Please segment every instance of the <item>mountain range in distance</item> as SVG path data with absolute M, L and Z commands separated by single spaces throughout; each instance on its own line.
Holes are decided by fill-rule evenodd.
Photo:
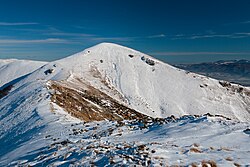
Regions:
M 219 61 L 206 63 L 192 64 L 177 64 L 173 66 L 175 66 L 182 69 L 193 72 L 198 73 L 202 75 L 208 76 L 216 79 L 229 81 L 230 82 L 240 84 L 246 86 L 250 86 L 250 61 L 248 60 L 221 60 Z

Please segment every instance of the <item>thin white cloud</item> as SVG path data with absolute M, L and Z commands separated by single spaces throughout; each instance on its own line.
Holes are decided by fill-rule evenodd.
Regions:
M 229 38 L 233 36 L 231 34 L 225 35 L 226 34 L 222 35 L 219 34 L 218 36 L 218 34 L 216 35 L 217 34 L 214 35 L 205 35 L 191 36 L 190 39 L 194 39 L 207 38 Z
M 30 22 L 0 22 L 0 26 L 17 26 L 32 25 L 36 25 L 40 23 Z
M 94 37 L 89 39 L 92 39 L 90 40 L 99 41 L 110 41 L 108 40 L 113 41 L 120 41 L 124 42 L 136 40 L 135 39 L 139 37 Z
M 146 38 L 163 38 L 167 36 L 164 34 L 158 34 L 156 35 L 149 36 Z
M 195 35 L 197 34 L 187 35 L 181 35 L 181 36 L 177 34 L 178 35 L 174 35 L 171 39 L 175 40 L 184 39 L 189 39 L 193 40 L 197 39 L 212 38 L 233 38 L 231 39 L 240 38 L 246 38 L 250 37 L 250 33 L 246 32 L 239 32 L 239 33 L 223 34 L 201 34 Z
M 28 40 L 12 39 L 0 39 L 0 44 L 34 44 L 49 43 L 69 43 L 69 41 L 62 39 L 52 38 L 49 38 L 45 39 L 34 39 Z
M 79 33 L 75 33 L 61 32 L 52 32 L 50 33 L 45 33 L 45 35 L 58 36 L 62 36 L 77 37 L 91 37 L 96 35 L 90 34 Z
M 243 21 L 245 22 L 241 22 L 241 24 L 250 24 L 250 21 Z
M 250 32 L 241 32 L 239 33 L 234 33 L 238 35 L 243 35 L 250 36 Z
M 176 34 L 175 37 L 184 37 L 186 35 L 182 34 Z
M 232 26 L 245 24 L 250 24 L 250 20 L 245 20 L 247 21 L 238 22 L 234 22 L 223 24 L 221 25 L 226 26 L 231 26 L 234 25 Z
M 148 39 L 159 38 L 163 38 L 167 36 L 163 34 L 159 34 L 157 35 L 146 36 L 142 36 L 126 37 L 94 37 L 90 38 L 91 40 L 100 41 L 105 41 L 109 40 L 114 41 L 121 41 L 125 42 L 132 41 L 140 39 Z
M 183 56 L 198 55 L 250 55 L 250 51 L 249 53 L 247 52 L 154 52 L 149 54 L 153 55 L 166 56 Z
M 72 25 L 73 28 L 87 30 L 97 30 L 101 28 L 98 27 L 94 27 L 82 26 L 76 25 Z

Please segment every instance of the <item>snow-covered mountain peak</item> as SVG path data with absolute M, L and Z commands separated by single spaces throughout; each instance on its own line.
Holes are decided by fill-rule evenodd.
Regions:
M 213 79 L 173 67 L 138 51 L 114 44 L 102 43 L 66 58 L 49 63 L 43 62 L 20 61 L 14 60 L 0 62 L 0 166 L 89 166 L 94 165 L 99 166 L 130 165 L 149 166 L 168 166 L 175 165 L 186 166 L 194 164 L 216 166 L 216 163 L 237 166 L 249 164 L 249 123 L 244 123 L 250 121 L 250 88 Z M 238 140 L 230 140 L 235 137 Z
M 172 115 L 178 116 L 187 115 L 200 115 L 208 113 L 215 115 L 222 115 L 229 118 L 244 121 L 250 120 L 249 107 L 250 102 L 249 95 L 249 89 L 237 85 L 229 84 L 223 84 L 223 82 L 193 73 L 178 69 L 155 59 L 147 55 L 129 48 L 114 44 L 107 43 L 103 43 L 87 49 L 81 52 L 60 60 L 48 64 L 36 72 L 32 78 L 41 78 L 48 80 L 62 81 L 69 85 L 75 89 L 80 89 L 82 86 L 80 82 L 89 85 L 113 98 L 121 103 L 142 113 L 154 117 L 166 117 Z
M 99 49 L 103 50 L 104 48 L 115 49 L 121 49 L 128 50 L 132 50 L 132 49 L 118 44 L 106 42 L 105 42 L 98 44 L 88 49 L 96 50 L 100 50 Z
M 51 80 L 59 84 L 53 87 L 66 86 L 71 89 L 80 90 L 87 85 L 101 92 L 117 101 L 124 106 L 131 108 L 143 114 L 153 117 L 166 117 L 173 115 L 178 117 L 184 115 L 202 115 L 208 113 L 215 115 L 221 115 L 235 120 L 246 121 L 250 121 L 249 106 L 250 104 L 249 89 L 236 85 L 226 83 L 200 75 L 182 70 L 157 60 L 145 54 L 135 50 L 115 44 L 107 43 L 103 43 L 84 50 L 81 52 L 54 62 L 51 62 L 38 69 L 16 84 L 14 88 L 18 88 L 27 83 L 39 81 L 47 82 Z
M 131 59 L 134 57 L 142 56 L 146 56 L 152 58 L 153 60 L 153 58 L 140 52 L 127 47 L 116 44 L 110 43 L 101 43 L 99 44 L 94 46 L 86 49 L 84 51 L 77 53 L 73 55 L 57 61 L 59 63 L 68 65 L 68 67 L 73 66 L 76 64 L 83 63 L 89 61 L 94 61 L 99 60 L 100 62 L 105 64 L 105 61 L 123 61 L 129 58 Z
M 91 51 L 94 52 L 104 52 L 104 51 L 112 53 L 110 52 L 119 52 L 124 53 L 135 52 L 139 52 L 135 50 L 118 44 L 112 43 L 103 42 L 103 43 L 98 44 L 92 47 L 85 49 L 84 52 L 86 52 L 90 53 Z M 115 56 L 123 56 L 121 55 L 112 55 Z M 98 56 L 97 54 L 96 56 Z

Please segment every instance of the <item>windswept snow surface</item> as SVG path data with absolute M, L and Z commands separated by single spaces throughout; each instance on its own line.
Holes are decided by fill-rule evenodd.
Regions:
M 2 85 L 11 84 L 11 90 L 0 99 L 0 166 L 83 166 L 112 166 L 131 165 L 135 164 L 140 166 L 179 165 L 191 165 L 214 164 L 227 166 L 250 165 L 249 129 L 250 109 L 249 88 L 226 83 L 199 75 L 181 70 L 159 61 L 149 56 L 134 50 L 114 44 L 103 43 L 61 60 L 48 63 L 32 63 L 28 61 L 21 62 L 16 60 L 0 61 L 0 79 Z M 154 117 L 158 117 L 167 119 L 154 119 L 144 122 L 137 120 L 111 121 L 107 120 L 87 123 L 71 116 L 64 109 L 51 101 L 51 95 L 55 92 L 49 88 L 50 80 L 61 82 L 75 90 L 82 88 L 83 84 L 92 86 L 113 98 L 119 102 L 141 113 Z M 218 116 L 213 117 L 207 116 L 181 116 L 185 115 L 203 115 L 207 113 Z M 166 118 L 174 114 L 178 119 Z
M 131 166 L 135 165 L 142 166 L 168 166 L 177 165 L 181 166 L 196 165 L 202 165 L 235 166 L 239 165 L 246 166 L 250 164 L 249 158 L 250 154 L 249 139 L 250 135 L 246 133 L 246 129 L 249 128 L 249 124 L 230 122 L 222 120 L 205 117 L 195 118 L 190 116 L 181 118 L 176 120 L 167 120 L 162 124 L 156 122 L 148 123 L 146 127 L 136 121 L 124 121 L 120 123 L 108 121 L 104 121 L 88 123 L 69 121 L 66 115 L 57 115 L 62 112 L 57 109 L 54 116 L 47 112 L 44 121 L 51 120 L 45 125 L 39 125 L 29 133 L 30 140 L 21 141 L 24 139 L 20 137 L 18 145 L 10 143 L 10 146 L 16 146 L 8 152 L 0 157 L 0 166 L 57 166 L 61 165 L 68 166 L 122 166 L 120 165 Z M 6 151 L 1 147 L 0 151 Z
M 35 61 L 25 60 L 8 59 L 6 60 L 0 59 L 0 88 L 4 85 L 13 81 L 16 79 L 22 79 L 20 78 L 32 72 L 42 66 L 46 64 L 46 62 Z M 16 81 L 17 83 L 17 80 Z

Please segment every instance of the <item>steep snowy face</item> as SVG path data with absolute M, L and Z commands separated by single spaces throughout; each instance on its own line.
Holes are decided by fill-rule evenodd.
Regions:
M 137 51 L 119 45 L 107 43 L 102 43 L 71 56 L 51 63 L 35 73 L 40 74 L 38 78 L 57 80 L 63 80 L 67 82 L 71 82 L 77 79 L 96 88 L 117 100 L 121 103 L 140 112 L 153 117 L 166 117 L 172 115 L 178 116 L 191 114 L 192 115 L 200 115 L 208 113 L 215 115 L 222 115 L 231 119 L 246 121 L 250 121 L 250 107 L 249 88 L 242 87 L 213 79 L 178 69 Z M 73 88 L 77 89 L 81 87 L 81 84 L 75 84 Z

